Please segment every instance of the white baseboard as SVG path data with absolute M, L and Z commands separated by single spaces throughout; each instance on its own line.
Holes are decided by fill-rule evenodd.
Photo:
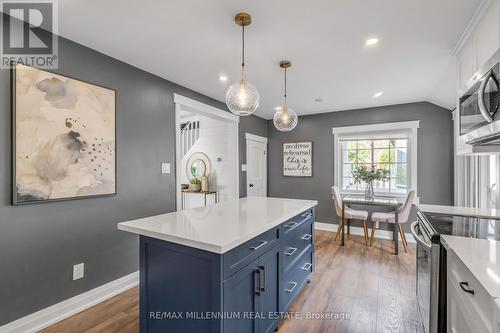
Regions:
M 334 224 L 315 222 L 315 229 L 324 231 L 333 232 L 337 232 L 338 225 Z M 393 240 L 393 232 L 388 230 L 384 230 L 376 229 L 374 238 Z M 361 227 L 357 227 L 351 226 L 350 229 L 350 233 L 354 235 L 363 235 L 363 230 Z M 409 243 L 415 243 L 412 233 L 405 233 L 406 238 Z M 371 233 L 371 228 L 370 231 Z
M 24 317 L 0 327 L 0 333 L 29 333 L 38 331 L 80 312 L 136 286 L 139 284 L 139 271 L 133 273 L 76 296 Z

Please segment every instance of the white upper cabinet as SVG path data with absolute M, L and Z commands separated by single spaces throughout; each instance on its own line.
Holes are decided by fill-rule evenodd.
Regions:
M 500 46 L 500 1 L 494 1 L 490 8 L 486 12 L 484 16 L 477 26 L 474 36 L 474 40 L 476 56 L 476 65 L 479 67 L 486 63 L 487 60 L 490 59 Z
M 465 32 L 463 40 L 456 53 L 458 70 L 458 80 L 457 89 L 460 97 L 465 92 L 464 90 L 472 80 L 473 77 L 477 72 L 494 54 L 500 47 L 500 0 L 486 0 L 478 14 L 470 25 L 471 29 Z M 460 138 L 459 125 L 459 103 L 457 100 L 457 108 L 454 113 L 455 131 L 455 146 L 457 155 L 465 155 L 475 153 L 473 147 L 467 144 Z

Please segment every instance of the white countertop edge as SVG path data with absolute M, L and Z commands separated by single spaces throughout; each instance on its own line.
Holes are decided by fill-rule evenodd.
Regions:
M 221 245 L 216 245 L 198 241 L 181 238 L 162 233 L 154 232 L 127 225 L 126 222 L 118 223 L 118 229 L 124 231 L 153 238 L 171 242 L 177 244 L 186 246 L 219 254 L 223 254 L 265 232 L 275 227 L 306 210 L 317 206 L 318 201 L 314 200 L 303 200 L 305 204 L 302 208 L 293 211 L 276 220 L 261 227 L 250 233 L 231 242 Z

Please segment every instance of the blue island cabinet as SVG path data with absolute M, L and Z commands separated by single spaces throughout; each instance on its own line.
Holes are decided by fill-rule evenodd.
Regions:
M 309 279 L 314 267 L 314 236 L 313 232 L 314 210 L 309 209 L 302 213 L 223 254 L 215 253 L 144 236 L 140 236 L 140 322 L 141 332 L 169 332 L 266 333 L 274 331 L 279 324 L 280 312 L 286 311 L 299 294 Z

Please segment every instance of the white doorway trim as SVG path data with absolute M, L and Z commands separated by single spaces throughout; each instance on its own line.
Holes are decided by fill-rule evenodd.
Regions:
M 228 112 L 184 96 L 174 93 L 175 113 L 175 146 L 176 152 L 175 169 L 176 179 L 175 183 L 176 191 L 176 204 L 177 210 L 181 210 L 181 185 L 180 181 L 181 177 L 181 173 L 180 140 L 179 140 L 181 132 L 180 128 L 181 122 L 180 116 L 183 111 L 185 111 L 226 122 L 230 124 L 229 135 L 229 141 L 234 143 L 230 152 L 229 151 L 230 157 L 234 162 L 234 172 L 235 176 L 231 187 L 233 188 L 232 195 L 236 200 L 239 196 L 239 117 Z
M 256 135 L 249 133 L 245 133 L 245 136 L 246 140 L 251 140 L 267 144 L 268 142 L 268 138 Z
M 267 146 L 268 142 L 268 138 L 256 135 L 249 133 L 245 133 L 246 143 L 246 155 L 245 159 L 246 167 L 246 182 L 247 196 L 248 198 L 249 175 L 248 169 L 249 163 L 249 152 L 248 145 L 249 141 L 252 141 L 264 144 L 265 146 L 264 150 L 265 156 L 264 162 L 265 164 L 264 168 L 263 183 L 262 185 L 264 190 L 263 192 L 265 197 L 267 197 L 267 162 L 268 158 L 267 154 L 268 150 Z

